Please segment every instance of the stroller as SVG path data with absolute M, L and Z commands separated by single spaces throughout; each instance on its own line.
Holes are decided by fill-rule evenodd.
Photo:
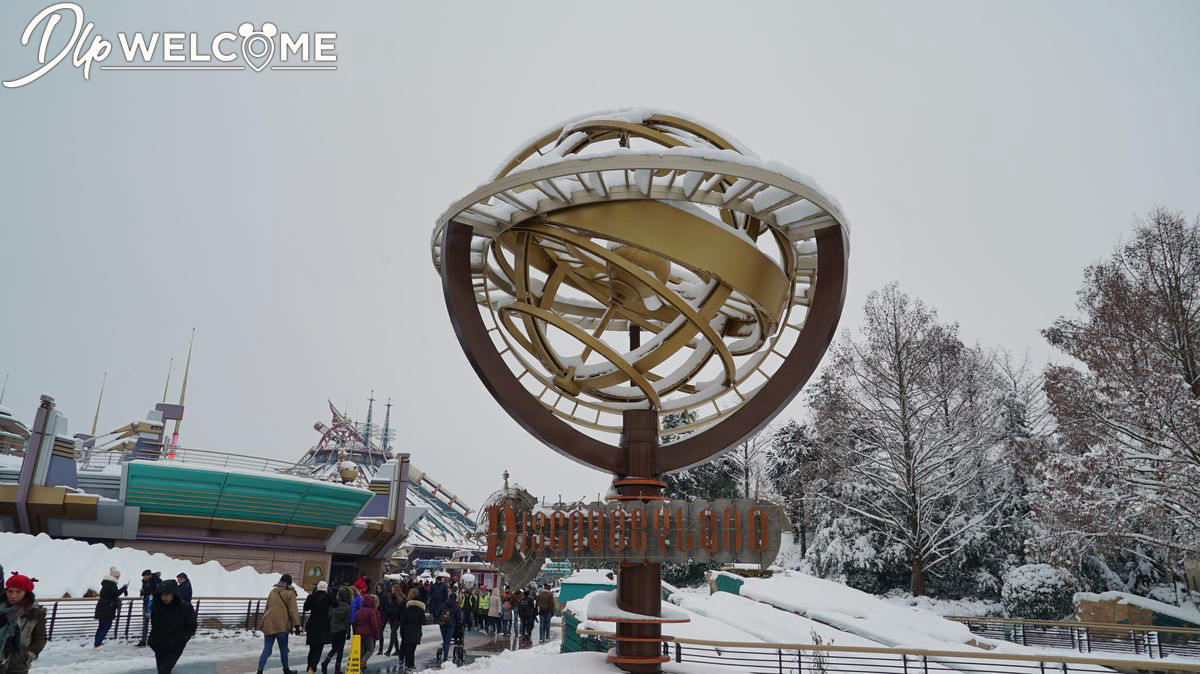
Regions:
M 454 665 L 459 666 L 465 664 L 464 627 L 461 621 L 456 624 L 454 632 L 452 636 L 452 647 L 451 660 Z M 439 648 L 436 657 L 439 664 L 444 661 L 446 657 L 441 648 Z

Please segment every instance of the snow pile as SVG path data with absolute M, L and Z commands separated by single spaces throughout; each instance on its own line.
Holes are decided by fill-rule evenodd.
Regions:
M 1073 600 L 1076 605 L 1082 601 L 1103 602 L 1116 600 L 1120 604 L 1127 604 L 1140 607 L 1167 616 L 1196 625 L 1200 625 L 1200 610 L 1190 606 L 1182 607 L 1169 604 L 1133 594 L 1115 591 L 1100 593 L 1079 592 L 1074 594 Z
M 199 564 L 130 548 L 113 548 L 71 539 L 53 539 L 45 534 L 34 535 L 0 532 L 0 563 L 7 572 L 16 571 L 39 579 L 34 592 L 41 598 L 82 597 L 90 590 L 98 592 L 102 579 L 113 566 L 121 572 L 120 584 L 129 583 L 129 591 L 135 597 L 140 586 L 140 574 L 145 569 L 160 571 L 163 579 L 172 578 L 179 572 L 187 573 L 193 587 L 194 596 L 262 597 L 279 581 L 280 574 L 263 574 L 249 566 L 230 572 L 215 561 Z M 303 591 L 297 585 L 297 591 L 304 597 Z
M 849 646 L 882 647 L 882 644 L 833 628 L 806 617 L 783 611 L 763 603 L 725 592 L 719 592 L 711 595 L 685 594 L 673 595 L 671 599 L 683 610 L 716 623 L 725 623 L 712 636 L 692 638 L 704 638 L 721 641 L 814 644 L 814 634 L 822 643 Z
M 886 646 L 924 649 L 959 650 L 965 645 L 979 643 L 1002 650 L 1021 649 L 1013 644 L 988 639 L 972 634 L 966 626 L 919 609 L 901 606 L 838 583 L 791 571 L 785 571 L 768 579 L 746 578 L 739 591 L 741 595 L 806 617 Z
M 893 590 L 883 598 L 887 601 L 897 605 L 909 607 L 942 616 L 965 616 L 976 617 L 1005 615 L 1003 606 L 999 601 L 972 598 L 956 599 L 944 599 L 925 596 L 915 597 L 908 592 Z
M 682 623 L 667 623 L 662 625 L 662 633 L 666 636 L 695 639 L 753 642 L 764 641 L 751 633 L 730 625 L 719 616 L 710 617 L 687 607 L 673 606 L 663 606 L 679 617 L 687 617 L 689 622 Z M 612 632 L 616 632 L 616 622 L 587 618 L 591 609 L 591 600 L 610 593 L 595 591 L 581 598 L 568 602 L 564 608 L 579 619 L 579 629 Z
M 589 620 L 606 621 L 641 621 L 654 620 L 656 616 L 651 616 L 635 613 L 621 609 L 618 605 L 616 589 L 611 591 L 599 591 L 588 594 L 584 599 L 588 600 L 588 611 L 584 614 Z M 685 621 L 690 618 L 687 614 L 669 605 L 663 605 L 660 609 L 660 619 L 675 621 Z

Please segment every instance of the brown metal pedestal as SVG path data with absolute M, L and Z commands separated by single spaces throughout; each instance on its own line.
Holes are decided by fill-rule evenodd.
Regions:
M 623 500 L 661 500 L 665 483 L 656 478 L 654 467 L 654 453 L 657 447 L 658 416 L 655 410 L 628 410 L 624 412 L 621 443 L 627 454 L 627 473 L 613 481 L 617 497 Z M 640 674 L 661 672 L 661 663 L 669 659 L 662 655 L 661 623 L 647 621 L 617 621 L 616 654 L 608 659 L 627 672 Z M 654 617 L 661 616 L 661 563 L 641 562 L 621 565 L 618 576 L 618 607 L 625 611 Z

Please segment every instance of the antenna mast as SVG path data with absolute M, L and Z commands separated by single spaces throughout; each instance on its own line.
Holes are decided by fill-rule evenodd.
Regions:
M 371 390 L 369 401 L 368 411 L 363 436 L 364 448 L 370 448 L 370 443 L 373 406 L 374 400 L 373 396 L 374 392 Z
M 383 432 L 382 447 L 385 451 L 389 448 L 390 422 L 390 409 L 392 404 L 389 396 L 386 406 L 385 420 Z
M 99 395 L 90 435 L 91 434 L 95 438 L 98 422 L 98 418 L 106 382 L 107 372 L 105 370 L 102 380 L 102 384 Z
M 179 401 L 181 407 L 184 405 L 190 367 L 190 362 L 194 340 L 195 327 L 193 327 L 189 341 L 189 346 Z M 172 450 L 178 445 L 179 430 L 181 423 L 181 419 L 176 419 L 172 439 Z
M 161 402 L 165 403 L 167 396 L 169 385 L 170 380 L 173 367 L 173 356 L 169 362 L 169 366 Z

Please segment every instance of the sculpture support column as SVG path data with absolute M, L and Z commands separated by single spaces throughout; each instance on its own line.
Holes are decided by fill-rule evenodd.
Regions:
M 655 452 L 657 448 L 658 413 L 651 409 L 627 410 L 623 413 L 623 428 L 621 443 L 626 455 L 626 474 L 613 481 L 617 494 L 623 500 L 660 500 L 665 483 L 659 481 L 654 468 Z M 651 616 L 661 616 L 661 563 L 640 562 L 636 563 L 622 563 L 618 573 L 617 604 L 620 609 L 634 613 Z M 661 672 L 661 623 L 617 623 L 617 655 L 612 661 L 626 671 L 636 674 Z

